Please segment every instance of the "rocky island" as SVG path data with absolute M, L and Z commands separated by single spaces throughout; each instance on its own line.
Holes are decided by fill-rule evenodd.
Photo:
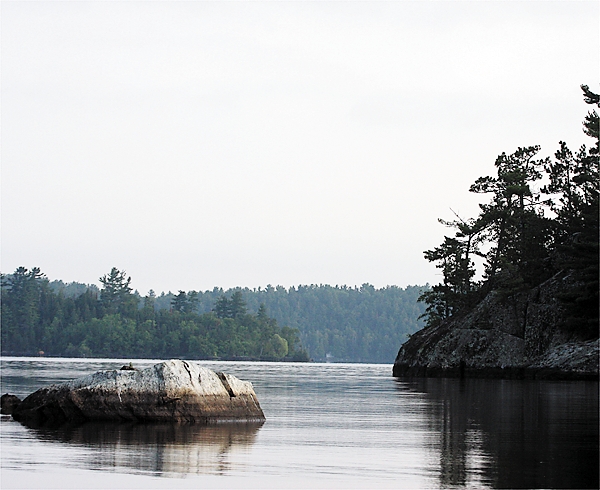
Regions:
M 423 292 L 419 300 L 426 303 L 426 327 L 412 335 L 400 349 L 393 367 L 393 376 L 461 376 L 521 378 L 598 379 L 599 365 L 599 217 L 600 210 L 599 141 L 600 116 L 592 109 L 583 122 L 584 133 L 595 141 L 589 149 L 584 145 L 574 153 L 562 141 L 553 158 L 538 158 L 539 146 L 519 148 L 511 155 L 503 153 L 495 161 L 496 175 L 480 177 L 470 187 L 470 192 L 489 196 L 489 201 L 479 204 L 480 212 L 476 218 L 464 219 L 455 212 L 455 221 L 438 220 L 453 231 L 440 246 L 424 252 L 425 258 L 441 269 L 442 281 Z M 600 96 L 582 84 L 585 103 L 600 107 Z
M 227 422 L 263 422 L 265 418 L 251 383 L 224 373 L 216 373 L 195 363 L 178 360 L 170 360 L 142 370 L 128 369 L 101 371 L 75 380 L 39 389 L 17 404 L 13 398 L 4 397 L 14 419 L 26 425 L 39 426 L 57 426 L 67 423 L 77 423 L 90 421 L 139 422 L 162 422 L 204 424 Z

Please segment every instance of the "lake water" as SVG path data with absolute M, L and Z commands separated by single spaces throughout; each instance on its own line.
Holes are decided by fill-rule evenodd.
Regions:
M 53 430 L 29 429 L 5 416 L 0 425 L 1 488 L 378 488 L 599 488 L 598 382 L 430 379 L 396 379 L 391 376 L 391 365 L 201 362 L 205 367 L 230 373 L 252 382 L 268 421 L 263 426 L 241 425 L 200 426 L 87 424 L 77 428 Z M 102 369 L 119 369 L 124 360 L 1 358 L 2 391 L 23 397 L 40 387 L 84 375 Z M 145 368 L 157 361 L 133 361 L 136 367 Z

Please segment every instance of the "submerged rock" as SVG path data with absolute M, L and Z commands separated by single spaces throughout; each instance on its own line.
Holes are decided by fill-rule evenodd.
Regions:
M 264 415 L 251 383 L 224 373 L 218 373 L 194 363 L 172 359 L 143 370 L 116 370 L 102 371 L 74 380 L 40 389 L 25 398 L 13 412 L 13 418 L 27 425 L 60 425 L 67 422 L 81 422 L 92 420 L 135 422 L 167 422 L 204 424 L 231 421 L 244 422 L 265 421 Z
M 597 380 L 599 376 L 600 344 L 598 339 L 578 338 L 577 333 L 563 328 L 565 311 L 558 299 L 559 295 L 570 287 L 570 278 L 568 274 L 560 273 L 532 290 L 508 297 L 492 292 L 468 314 L 459 318 L 450 318 L 439 325 L 427 327 L 416 333 L 400 348 L 393 369 L 393 376 L 533 378 L 541 379 L 584 379 Z

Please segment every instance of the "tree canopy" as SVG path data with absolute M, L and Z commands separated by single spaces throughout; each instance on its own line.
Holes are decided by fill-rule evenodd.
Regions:
M 64 283 L 59 282 L 54 289 L 38 268 L 28 269 L 20 266 L 15 272 L 2 278 L 2 355 L 35 355 L 42 353 L 55 356 L 165 358 L 182 357 L 190 359 L 233 359 L 237 358 L 306 361 L 308 356 L 300 341 L 297 329 L 286 327 L 280 328 L 276 320 L 268 316 L 264 307 L 256 314 L 247 313 L 241 292 L 236 292 L 227 300 L 231 307 L 227 316 L 219 317 L 212 313 L 199 313 L 195 311 L 198 293 L 180 291 L 172 300 L 170 309 L 157 310 L 155 306 L 156 296 L 151 290 L 143 300 L 131 291 L 129 276 L 114 267 L 110 273 L 101 277 L 102 289 L 84 288 L 84 292 L 74 297 L 66 296 Z
M 495 163 L 496 175 L 478 178 L 470 188 L 470 192 L 489 196 L 489 201 L 480 204 L 480 214 L 474 218 L 443 223 L 456 231 L 453 236 L 445 236 L 441 246 L 424 252 L 425 258 L 442 270 L 443 281 L 421 295 L 420 300 L 427 304 L 426 315 L 428 325 L 438 324 L 450 316 L 465 314 L 491 290 L 507 296 L 535 287 L 561 270 L 569 270 L 577 286 L 560 298 L 569 312 L 567 323 L 574 332 L 585 338 L 598 336 L 598 277 L 599 153 L 598 132 L 599 116 L 592 109 L 583 123 L 584 133 L 595 140 L 589 151 L 585 146 L 573 153 L 562 140 L 553 158 L 538 158 L 539 146 L 519 148 L 512 154 L 500 154 Z M 600 97 L 583 84 L 584 102 L 599 106 Z M 474 257 L 484 258 L 484 270 L 480 280 L 476 280 Z

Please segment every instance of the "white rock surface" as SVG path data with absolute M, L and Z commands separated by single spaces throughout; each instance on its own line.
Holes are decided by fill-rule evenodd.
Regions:
M 25 399 L 12 416 L 17 420 L 33 424 L 59 424 L 67 421 L 90 420 L 116 420 L 150 422 L 162 422 L 167 421 L 193 423 L 209 423 L 227 421 L 264 421 L 264 416 L 251 383 L 224 373 L 218 373 L 192 362 L 173 360 L 157 364 L 144 370 L 116 370 L 102 371 L 74 380 L 40 389 Z

